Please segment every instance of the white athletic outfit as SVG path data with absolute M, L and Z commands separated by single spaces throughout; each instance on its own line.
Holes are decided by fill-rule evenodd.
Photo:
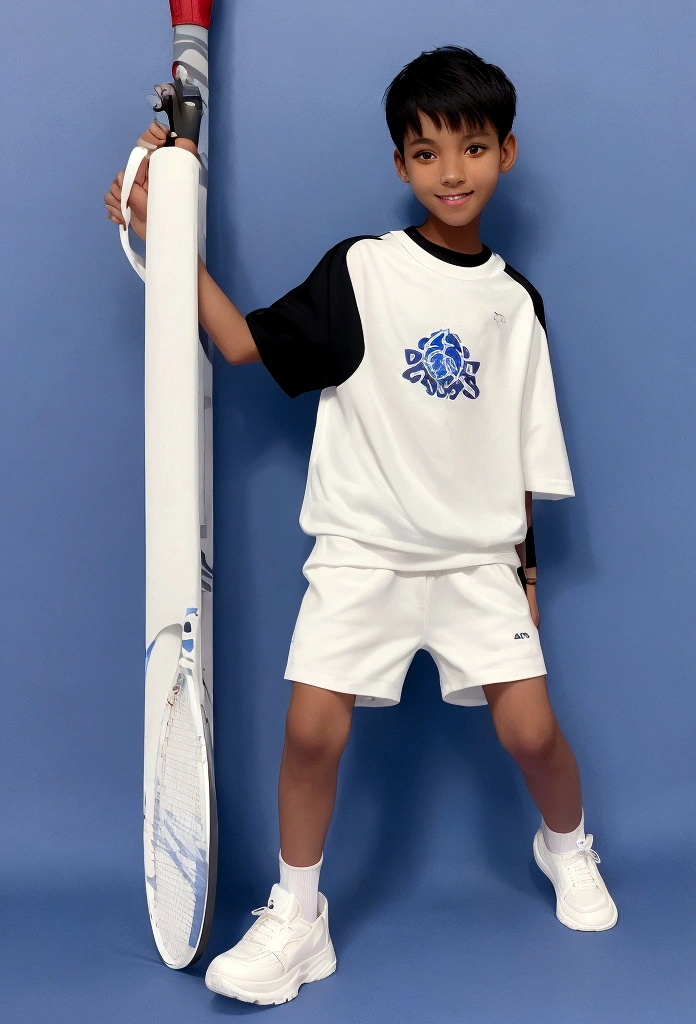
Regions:
M 356 705 L 375 706 L 397 704 L 410 659 L 421 646 L 431 652 L 439 668 L 443 699 L 460 705 L 486 704 L 481 684 L 545 674 L 543 655 L 516 567 L 520 564 L 515 547 L 526 537 L 525 489 L 540 499 L 575 495 L 555 396 L 542 299 L 532 285 L 486 246 L 476 255 L 460 254 L 429 242 L 413 227 L 380 235 L 348 239 L 329 250 L 304 283 L 268 307 L 246 317 L 264 363 L 288 396 L 322 389 L 299 525 L 317 540 L 302 570 L 309 582 L 294 631 L 285 678 L 358 695 Z

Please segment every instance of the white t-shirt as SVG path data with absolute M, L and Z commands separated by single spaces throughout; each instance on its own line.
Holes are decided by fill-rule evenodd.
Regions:
M 463 254 L 432 244 L 413 228 L 348 239 L 329 250 L 304 283 L 267 308 L 251 312 L 246 318 L 264 364 L 290 397 L 321 388 L 300 526 L 317 541 L 306 565 L 349 565 L 424 572 L 497 562 L 520 565 L 515 546 L 526 537 L 525 489 L 536 498 L 557 499 L 575 494 L 556 401 L 541 297 L 531 284 L 486 245 L 478 255 Z

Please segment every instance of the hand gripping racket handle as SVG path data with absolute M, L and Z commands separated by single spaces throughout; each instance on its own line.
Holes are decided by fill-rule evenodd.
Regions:
M 121 243 L 128 260 L 144 282 L 146 275 L 144 259 L 132 249 L 128 233 L 131 217 L 131 211 L 127 204 L 136 175 L 143 160 L 148 156 L 150 151 L 146 147 L 139 146 L 134 148 L 130 155 L 124 174 L 124 180 L 122 185 L 121 204 L 121 210 L 124 222 L 119 231 Z

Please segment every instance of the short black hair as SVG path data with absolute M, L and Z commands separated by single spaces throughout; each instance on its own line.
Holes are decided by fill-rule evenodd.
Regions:
M 447 45 L 422 53 L 403 68 L 389 85 L 384 95 L 386 118 L 391 137 L 402 156 L 404 152 L 404 138 L 409 128 L 419 136 L 422 132 L 420 113 L 429 117 L 439 129 L 444 121 L 452 132 L 466 127 L 469 131 L 484 131 L 486 117 L 496 129 L 500 145 L 511 130 L 516 110 L 516 90 L 499 66 L 487 63 L 471 50 L 454 45 Z

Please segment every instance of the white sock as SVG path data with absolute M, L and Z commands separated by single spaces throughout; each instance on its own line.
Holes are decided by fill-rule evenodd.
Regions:
M 299 867 L 288 865 L 279 852 L 280 876 L 280 887 L 290 892 L 299 900 L 302 910 L 302 917 L 311 923 L 318 918 L 317 897 L 320 871 L 323 860 L 323 853 L 318 862 L 314 865 Z
M 584 825 L 584 810 L 583 808 L 580 822 L 576 829 L 568 833 L 560 833 L 550 830 L 546 824 L 542 815 L 542 827 L 544 840 L 548 849 L 555 854 L 560 854 L 573 851 L 577 849 L 576 842 L 585 838 Z

